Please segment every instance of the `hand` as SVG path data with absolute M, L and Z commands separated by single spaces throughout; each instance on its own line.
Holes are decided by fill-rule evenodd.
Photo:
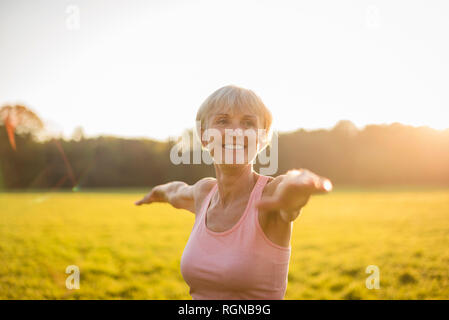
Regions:
M 260 210 L 273 211 L 283 211 L 289 214 L 296 212 L 306 205 L 309 199 L 312 194 L 326 193 L 332 190 L 332 184 L 329 179 L 319 176 L 308 170 L 303 169 L 299 170 L 289 170 L 282 180 L 277 186 L 272 196 L 263 197 L 256 203 L 256 207 Z
M 140 200 L 135 202 L 135 205 L 149 204 L 153 202 L 166 202 L 167 200 L 165 194 L 165 193 L 161 188 L 160 186 L 156 186 L 146 195 Z

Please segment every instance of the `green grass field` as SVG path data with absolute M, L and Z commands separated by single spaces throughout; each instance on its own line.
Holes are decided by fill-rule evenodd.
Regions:
M 191 299 L 180 272 L 180 258 L 194 221 L 194 216 L 187 211 L 174 209 L 169 204 L 155 204 L 137 207 L 132 203 L 149 191 L 115 192 L 0 193 L 0 299 Z M 312 198 L 299 219 L 294 223 L 291 261 L 286 299 L 449 299 L 449 189 L 398 190 L 390 189 L 383 191 L 363 190 L 337 190 L 330 194 Z M 65 284 L 67 275 L 65 271 L 68 265 L 77 265 L 80 269 L 80 290 L 67 290 Z M 367 289 L 365 283 L 369 275 L 365 272 L 367 265 L 377 265 L 380 270 L 380 289 Z

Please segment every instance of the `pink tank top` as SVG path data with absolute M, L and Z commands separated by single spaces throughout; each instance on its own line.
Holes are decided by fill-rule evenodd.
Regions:
M 196 217 L 195 222 L 181 258 L 181 274 L 190 288 L 190 294 L 193 299 L 230 299 L 248 300 L 283 299 L 287 288 L 287 279 L 291 248 L 277 245 L 267 238 L 259 224 L 258 211 L 254 205 L 261 196 L 269 177 L 260 175 L 250 195 L 247 206 L 239 221 L 230 229 L 223 232 L 214 232 L 206 227 L 206 213 L 212 197 L 217 190 L 218 184 L 214 186 L 205 199 Z

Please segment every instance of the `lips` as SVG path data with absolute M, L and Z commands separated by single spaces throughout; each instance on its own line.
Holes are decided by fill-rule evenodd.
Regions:
M 227 144 L 223 144 L 223 148 L 229 150 L 242 150 L 246 147 L 243 145 L 239 145 Z

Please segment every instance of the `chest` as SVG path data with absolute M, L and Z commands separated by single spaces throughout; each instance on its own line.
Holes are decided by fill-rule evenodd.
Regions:
M 226 231 L 230 229 L 237 224 L 242 217 L 245 212 L 247 208 L 247 200 L 245 201 L 240 201 L 225 209 L 221 209 L 214 207 L 209 207 L 206 213 L 206 225 L 209 230 L 216 232 L 222 232 Z

